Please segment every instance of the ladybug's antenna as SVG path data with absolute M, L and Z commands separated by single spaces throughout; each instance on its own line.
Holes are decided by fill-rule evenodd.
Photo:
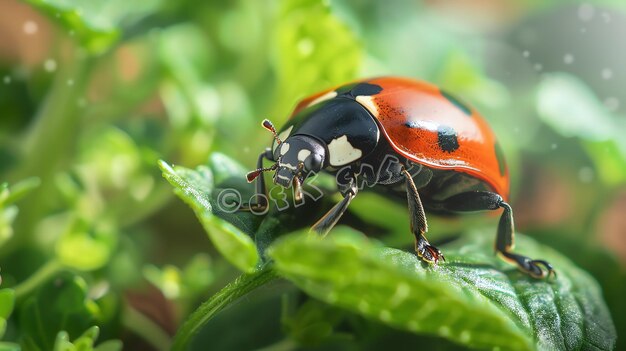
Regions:
M 276 130 L 272 122 L 267 119 L 264 119 L 262 123 L 262 126 L 266 129 L 270 131 L 273 135 L 277 143 L 277 144 L 281 144 L 282 142 L 279 138 Z
M 275 170 L 278 166 L 278 163 L 276 163 L 271 166 L 267 168 L 260 168 L 250 172 L 246 175 L 247 180 L 250 184 L 252 182 L 263 172 Z

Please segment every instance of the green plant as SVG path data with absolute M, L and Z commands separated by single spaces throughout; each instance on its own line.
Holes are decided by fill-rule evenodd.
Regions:
M 185 323 L 175 339 L 174 350 L 184 350 L 193 336 L 211 317 L 241 296 L 278 276 L 285 278 L 315 298 L 374 320 L 411 332 L 436 335 L 466 346 L 481 348 L 505 347 L 516 350 L 541 349 L 614 349 L 615 330 L 599 289 L 594 280 L 561 255 L 526 238 L 517 239 L 519 247 L 528 252 L 536 252 L 559 267 L 559 277 L 554 281 L 537 281 L 513 270 L 494 256 L 490 237 L 479 231 L 445 246 L 448 263 L 435 267 L 426 267 L 413 254 L 368 242 L 361 233 L 343 227 L 324 240 L 301 234 L 291 234 L 269 246 L 266 259 L 259 263 L 253 240 L 263 236 L 272 215 L 256 226 L 250 225 L 249 212 L 220 219 L 213 214 L 214 208 L 221 208 L 216 198 L 222 185 L 213 183 L 212 170 L 217 165 L 213 162 L 194 171 L 180 167 L 175 169 L 161 162 L 165 178 L 174 186 L 178 195 L 194 209 L 201 223 L 217 222 L 221 225 L 204 226 L 211 240 L 225 257 L 247 273 L 210 299 Z M 244 174 L 236 167 L 227 167 L 235 172 L 224 181 L 244 179 Z M 246 228 L 240 229 L 228 223 L 229 218 L 234 223 L 248 222 Z M 242 253 L 251 252 L 246 264 L 242 264 Z M 273 227 L 271 233 L 290 230 Z M 312 335 L 321 339 L 328 330 L 322 330 L 322 335 Z M 280 221 L 274 224 L 283 227 L 286 222 Z M 222 166 L 228 160 L 220 156 Z

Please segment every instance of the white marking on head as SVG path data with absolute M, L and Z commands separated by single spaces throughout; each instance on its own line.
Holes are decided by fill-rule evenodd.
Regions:
M 290 147 L 289 143 L 284 142 L 281 144 L 280 153 L 281 156 L 286 154 L 288 151 Z
M 372 96 L 360 95 L 355 98 L 358 103 L 359 103 L 369 111 L 374 117 L 378 118 L 379 114 L 378 108 L 374 101 Z
M 297 170 L 297 167 L 288 163 L 280 163 L 279 161 L 279 167 L 283 167 L 291 170 Z
M 277 173 L 277 177 L 283 179 L 287 181 L 291 181 L 291 179 L 282 175 L 278 174 Z
M 310 155 L 311 155 L 311 151 L 306 149 L 301 149 L 303 150 L 300 150 L 297 156 L 299 161 L 305 161 L 306 158 Z
M 331 141 L 328 145 L 330 164 L 332 166 L 340 166 L 348 164 L 358 159 L 362 156 L 362 151 L 353 147 L 348 140 L 346 135 L 344 135 Z
M 324 101 L 329 100 L 337 96 L 337 92 L 335 91 L 330 91 L 318 97 L 312 101 L 307 105 L 307 107 L 310 106 L 317 104 Z
M 293 125 L 291 126 L 279 134 L 278 137 L 280 140 L 284 142 L 289 136 L 293 128 Z M 274 141 L 272 150 L 275 151 L 278 146 L 278 142 Z

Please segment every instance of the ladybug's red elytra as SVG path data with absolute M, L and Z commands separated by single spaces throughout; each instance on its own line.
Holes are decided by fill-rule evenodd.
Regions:
M 554 273 L 552 266 L 544 260 L 534 260 L 513 252 L 514 228 L 512 209 L 506 201 L 509 194 L 509 175 L 502 152 L 494 134 L 484 119 L 476 111 L 434 85 L 425 82 L 399 77 L 382 77 L 358 81 L 317 93 L 303 100 L 297 105 L 290 118 L 278 132 L 268 120 L 263 120 L 263 126 L 274 134 L 274 144 L 259 155 L 257 169 L 247 174 L 249 183 L 256 179 L 257 203 L 248 205 L 262 211 L 268 206 L 264 182 L 263 171 L 274 171 L 273 182 L 287 188 L 293 186 L 298 198 L 302 196 L 301 187 L 307 177 L 321 171 L 337 174 L 338 187 L 344 198 L 311 227 L 313 231 L 324 235 L 336 224 L 364 183 L 393 196 L 407 196 L 411 230 L 415 237 L 415 251 L 421 259 L 434 264 L 445 258 L 440 251 L 429 243 L 425 236 L 427 225 L 425 210 L 447 214 L 474 211 L 503 209 L 498 228 L 495 249 L 500 256 L 531 276 L 537 278 L 544 278 Z M 263 168 L 264 159 L 274 162 L 271 167 Z

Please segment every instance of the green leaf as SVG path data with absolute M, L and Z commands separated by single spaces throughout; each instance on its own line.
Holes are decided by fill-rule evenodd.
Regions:
M 13 289 L 5 289 L 0 289 L 0 318 L 7 319 L 13 310 L 14 305 L 15 295 Z
M 8 317 L 9 317 L 13 310 L 15 302 L 15 294 L 13 289 L 1 289 L 0 292 L 0 339 L 2 338 L 5 332 Z
M 301 345 L 315 345 L 327 340 L 333 333 L 335 326 L 340 323 L 343 319 L 345 312 L 337 307 L 330 306 L 319 301 L 311 299 L 300 306 L 294 315 L 289 317 L 283 317 L 283 321 L 284 328 L 287 334 Z
M 540 83 L 537 98 L 537 107 L 540 118 L 562 135 L 566 137 L 579 137 L 584 139 L 600 141 L 610 138 L 614 135 L 615 127 L 614 121 L 606 109 L 598 100 L 591 90 L 581 81 L 573 76 L 562 73 L 553 73 L 546 76 Z
M 118 340 L 108 340 L 98 345 L 94 350 L 95 351 L 120 351 L 123 349 L 123 345 L 122 341 Z
M 0 342 L 0 351 L 19 351 L 21 350 L 20 345 L 14 343 L 6 342 Z
M 215 279 L 215 274 L 211 266 L 209 256 L 205 254 L 196 254 L 183 270 L 173 265 L 166 265 L 160 269 L 153 265 L 144 266 L 143 273 L 145 278 L 158 288 L 160 289 L 164 296 L 169 299 L 186 298 L 193 298 L 194 294 L 204 292 Z
M 67 332 L 69 338 L 77 337 L 98 320 L 100 314 L 100 310 L 97 304 L 87 297 L 87 285 L 83 279 L 69 273 L 64 273 L 50 280 L 38 290 L 36 294 L 25 301 L 20 310 L 20 326 L 23 337 L 21 344 L 25 350 L 33 350 L 35 346 L 42 350 L 52 350 L 57 340 L 57 334 L 61 331 Z
M 159 161 L 159 165 L 165 178 L 175 187 L 176 194 L 192 208 L 218 251 L 231 263 L 244 272 L 253 272 L 260 258 L 252 238 L 234 225 L 214 215 L 214 205 L 216 200 L 212 198 L 213 182 L 212 170 L 202 165 L 195 170 L 179 167 L 173 168 L 163 161 Z M 241 221 L 241 223 L 249 223 L 249 221 Z M 241 173 L 240 178 L 244 179 Z
M 573 76 L 562 73 L 553 73 L 545 77 L 541 82 L 538 93 L 537 104 L 539 115 L 543 121 L 564 137 L 578 137 L 582 142 L 583 146 L 593 161 L 602 181 L 609 185 L 618 185 L 626 181 L 626 140 L 622 135 L 622 130 L 615 119 L 592 91 L 581 81 Z
M 161 0 L 140 0 L 130 3 L 123 0 L 94 1 L 58 0 L 25 0 L 31 5 L 62 25 L 68 32 L 70 36 L 75 36 L 78 40 L 89 52 L 97 54 L 106 50 L 116 42 L 120 35 L 124 25 L 129 25 L 160 7 Z
M 85 331 L 82 335 L 72 342 L 70 341 L 68 333 L 64 331 L 60 331 L 57 335 L 53 351 L 101 351 L 105 350 L 110 351 L 118 351 L 122 349 L 122 343 L 118 340 L 110 340 L 96 347 L 94 347 L 95 342 L 99 335 L 99 329 L 97 326 L 93 326 Z
M 160 33 L 159 40 L 159 58 L 168 80 L 161 90 L 161 94 L 173 126 L 178 129 L 189 128 L 200 126 L 211 126 L 217 119 L 220 108 L 220 102 L 216 89 L 203 81 L 202 77 L 206 77 L 211 65 L 212 49 L 209 45 L 209 40 L 199 27 L 189 24 L 184 24 L 170 27 Z
M 624 150 L 620 150 L 619 141 L 615 139 L 602 141 L 587 141 L 583 143 L 584 148 L 593 161 L 596 170 L 600 179 L 605 184 L 612 186 L 620 186 L 626 183 L 626 154 Z
M 23 197 L 38 187 L 41 183 L 39 179 L 40 178 L 32 177 L 23 180 L 9 187 L 6 183 L 0 185 L 0 208 L 8 206 L 16 202 Z
M 566 258 L 524 237 L 517 237 L 518 250 L 550 261 L 557 269 L 559 279 L 541 281 L 530 278 L 495 257 L 489 235 L 469 235 L 461 241 L 442 247 L 448 262 L 436 267 L 429 267 L 421 263 L 413 253 L 382 247 L 351 230 L 338 228 L 326 240 L 298 235 L 292 235 L 274 244 L 269 250 L 269 255 L 274 259 L 277 272 L 314 297 L 393 326 L 414 332 L 440 336 L 460 344 L 478 348 L 503 348 L 511 350 L 578 349 L 612 350 L 615 344 L 616 332 L 598 286 L 589 275 L 577 268 Z
M 55 249 L 59 262 L 66 266 L 85 271 L 90 271 L 98 269 L 106 265 L 109 260 L 116 243 L 117 237 L 113 231 L 114 229 L 109 225 L 102 225 L 98 226 L 81 220 L 75 220 L 69 227 L 62 237 L 57 241 Z
M 355 78 L 360 66 L 362 54 L 361 44 L 347 26 L 340 21 L 332 12 L 327 2 L 320 0 L 292 0 L 281 2 L 275 33 L 276 50 L 275 59 L 275 66 L 278 78 L 278 105 L 276 113 L 280 116 L 285 116 L 296 100 L 306 93 L 310 93 L 336 85 L 344 83 Z
M 39 186 L 40 182 L 39 178 L 33 177 L 23 180 L 9 187 L 8 183 L 0 183 L 0 247 L 13 236 L 13 224 L 18 214 L 18 207 L 13 204 Z

